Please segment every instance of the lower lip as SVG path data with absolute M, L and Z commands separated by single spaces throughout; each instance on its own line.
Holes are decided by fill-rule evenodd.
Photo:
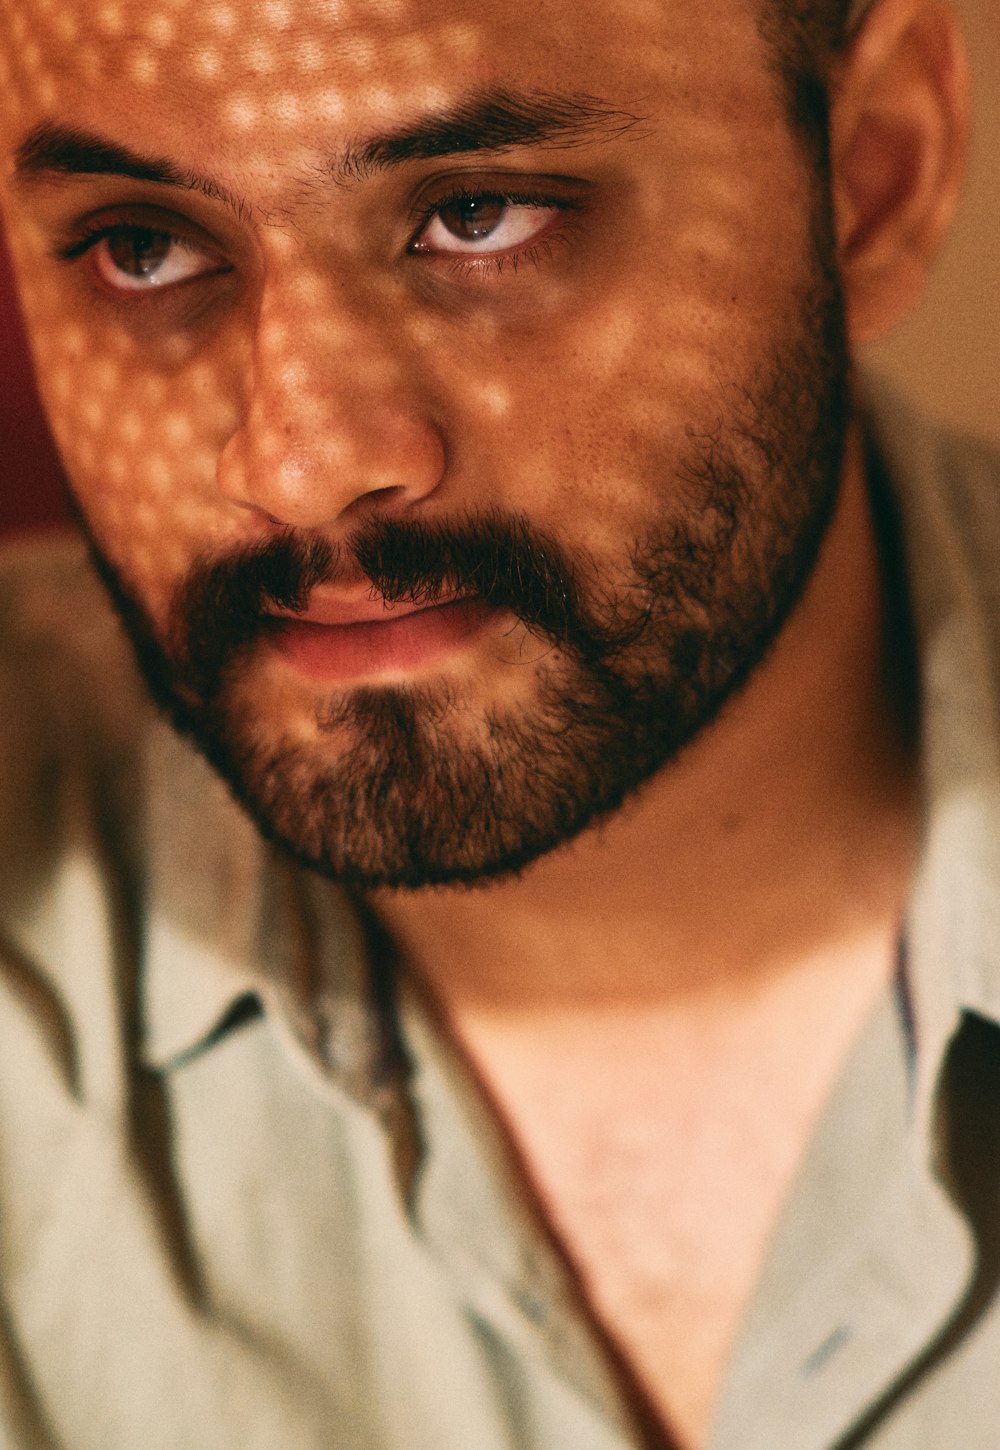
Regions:
M 274 647 L 294 668 L 307 677 L 329 681 L 347 680 L 399 671 L 410 671 L 433 662 L 464 645 L 480 632 L 497 611 L 480 600 L 464 600 L 417 611 L 383 621 L 328 625 L 302 620 L 288 620 L 273 636 Z

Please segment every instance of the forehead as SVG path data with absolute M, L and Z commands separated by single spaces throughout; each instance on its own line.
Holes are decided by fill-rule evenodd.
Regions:
M 51 114 L 105 131 L 110 116 L 119 132 L 152 134 L 167 126 L 174 144 L 224 153 L 226 146 L 290 146 L 307 153 L 320 132 L 361 133 L 454 103 L 455 96 L 515 83 L 519 90 L 610 97 L 643 111 L 643 102 L 670 90 L 679 95 L 733 91 L 733 105 L 745 104 L 737 79 L 742 71 L 760 71 L 761 48 L 755 25 L 756 0 L 526 0 L 145 0 L 4 0 L 0 17 L 0 82 L 9 101 L 7 117 L 20 133 Z

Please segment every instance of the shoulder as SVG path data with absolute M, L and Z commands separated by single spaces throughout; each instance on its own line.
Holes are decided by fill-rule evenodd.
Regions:
M 0 547 L 0 935 L 28 945 L 22 934 L 26 923 L 39 920 L 39 902 L 50 894 L 54 874 L 74 842 L 115 820 L 120 845 L 126 845 L 126 824 L 135 809 L 135 763 L 152 714 L 136 676 L 129 649 L 79 539 L 69 534 L 17 540 Z
M 84 544 L 73 534 L 61 533 L 14 540 L 0 547 L 0 721 L 0 740 L 7 747 L 69 750 L 73 754 L 85 753 L 89 741 L 95 748 L 112 749 L 134 730 L 136 711 L 143 708 L 128 647 L 104 593 L 89 564 Z
M 911 597 L 918 621 L 929 625 L 942 617 L 970 609 L 983 614 L 983 623 L 1000 630 L 1000 449 L 986 442 L 934 424 L 897 395 L 869 380 L 864 385 L 863 417 L 877 464 L 886 476 L 897 507 Z

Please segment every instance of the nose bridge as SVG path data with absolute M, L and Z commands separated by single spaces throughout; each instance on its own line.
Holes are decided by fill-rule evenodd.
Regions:
M 249 393 L 244 420 L 225 448 L 219 467 L 219 485 L 230 498 L 283 524 L 318 526 L 330 523 L 363 498 L 381 494 L 380 503 L 403 507 L 426 496 L 440 483 L 445 450 L 419 382 L 419 371 L 396 312 L 385 297 L 365 295 L 332 277 L 286 264 L 265 281 L 256 318 L 249 363 Z

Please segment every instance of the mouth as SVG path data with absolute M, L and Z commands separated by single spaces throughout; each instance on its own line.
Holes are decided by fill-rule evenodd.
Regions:
M 497 609 L 478 598 L 459 598 L 433 604 L 387 604 L 370 593 L 348 598 L 318 591 L 302 614 L 276 616 L 270 646 L 300 674 L 315 680 L 334 682 L 398 673 L 411 673 L 433 664 L 469 644 L 498 614 Z

